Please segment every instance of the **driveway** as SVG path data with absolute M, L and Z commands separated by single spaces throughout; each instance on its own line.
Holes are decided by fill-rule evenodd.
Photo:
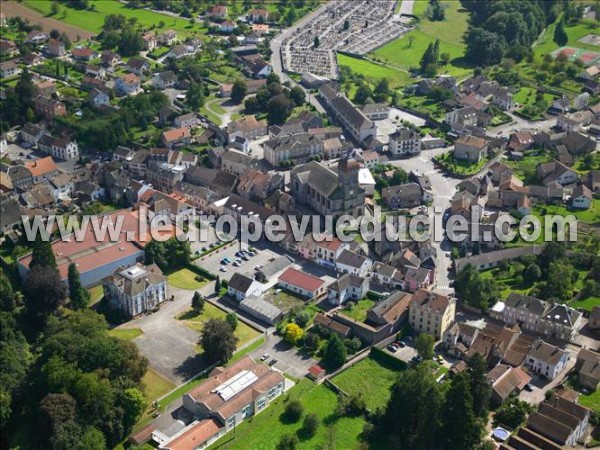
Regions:
M 176 384 L 181 383 L 198 372 L 205 366 L 195 349 L 199 336 L 196 332 L 188 328 L 175 318 L 190 308 L 193 291 L 179 289 L 169 286 L 169 293 L 175 296 L 175 301 L 165 301 L 158 312 L 141 316 L 120 326 L 119 328 L 140 328 L 144 333 L 133 340 L 140 352 L 147 357 L 152 368 Z M 214 287 L 210 282 L 204 289 L 211 292 Z
M 530 372 L 530 376 L 532 376 L 532 380 L 529 384 L 535 386 L 532 391 L 523 390 L 519 395 L 519 399 L 527 402 L 533 405 L 538 405 L 544 401 L 546 392 L 555 388 L 563 382 L 567 375 L 575 365 L 576 361 L 576 355 L 572 353 L 571 358 L 568 362 L 566 367 L 554 380 L 550 381 L 543 377 L 541 377 Z
M 269 364 L 272 360 L 276 360 L 274 367 L 279 370 L 287 373 L 295 377 L 300 378 L 305 376 L 310 366 L 319 363 L 314 358 L 301 354 L 297 348 L 291 347 L 278 337 L 273 335 L 274 329 L 272 328 L 266 331 L 267 335 L 265 344 L 259 349 L 251 353 L 250 356 L 257 361 L 267 352 L 270 356 L 264 361 Z

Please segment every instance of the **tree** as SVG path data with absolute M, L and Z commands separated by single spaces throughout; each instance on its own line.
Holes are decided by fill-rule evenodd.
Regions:
M 320 424 L 319 419 L 317 415 L 313 413 L 308 413 L 303 422 L 303 425 L 301 429 L 302 434 L 308 438 L 313 437 L 316 433 Z
M 363 105 L 372 97 L 373 93 L 370 87 L 366 84 L 363 84 L 358 87 L 354 97 L 354 102 L 358 104 Z
M 75 309 L 83 309 L 87 307 L 89 303 L 90 297 L 89 291 L 82 286 L 80 279 L 80 275 L 75 262 L 68 265 L 68 281 L 70 302 L 74 310 Z
M 295 399 L 288 402 L 286 406 L 283 414 L 286 421 L 290 423 L 294 423 L 299 421 L 303 413 L 304 409 L 302 404 L 299 400 Z
M 191 80 L 188 89 L 186 93 L 186 101 L 190 108 L 197 110 L 203 106 L 205 101 L 204 92 L 203 86 L 195 81 Z
M 60 9 L 59 6 L 58 1 L 53 1 L 51 5 L 51 15 L 57 15 Z
M 287 433 L 282 435 L 277 445 L 276 450 L 296 450 L 299 443 L 298 437 L 294 434 Z
M 215 294 L 219 294 L 221 290 L 221 282 L 220 277 L 218 274 L 215 280 L 214 292 Z
M 500 63 L 506 47 L 506 42 L 504 37 L 479 27 L 470 26 L 465 38 L 465 42 L 467 46 L 465 56 L 469 61 L 483 66 L 487 66 Z
M 64 32 L 63 32 L 60 37 L 60 40 L 64 45 L 67 50 L 71 49 L 72 45 L 72 43 L 68 35 Z
M 473 410 L 473 400 L 470 388 L 469 376 L 466 372 L 462 372 L 453 376 L 446 398 L 443 409 L 444 423 L 442 428 L 444 432 L 445 448 L 448 450 L 472 450 L 480 443 L 483 435 L 483 423 L 476 416 Z
M 566 247 L 564 242 L 550 241 L 546 245 L 543 249 L 538 258 L 538 263 L 543 273 L 548 271 L 551 264 L 559 260 L 564 258 L 566 253 Z
M 199 342 L 203 349 L 205 358 L 210 362 L 227 362 L 233 355 L 235 351 L 238 339 L 235 335 L 230 325 L 223 319 L 214 318 L 216 319 L 210 319 L 204 323 L 202 334 Z
M 458 272 L 454 284 L 456 295 L 459 299 L 467 304 L 480 309 L 485 310 L 499 298 L 499 290 L 497 285 L 493 279 L 483 279 L 477 270 L 472 265 L 468 264 Z
M 511 397 L 502 404 L 495 413 L 494 418 L 494 423 L 500 426 L 507 426 L 510 428 L 514 429 L 524 423 L 526 416 L 534 409 L 528 403 L 520 400 L 516 397 Z
M 524 273 L 524 278 L 527 282 L 532 283 L 540 279 L 542 274 L 541 275 L 541 270 L 539 266 L 537 265 L 538 264 L 532 263 L 526 269 Z
M 240 104 L 244 99 L 246 95 L 247 91 L 247 87 L 244 80 L 239 79 L 234 82 L 232 89 L 231 96 L 232 101 L 236 104 Z
M 429 360 L 433 358 L 434 352 L 434 348 L 435 338 L 427 333 L 421 333 L 415 340 L 415 348 L 420 356 L 425 360 Z
M 295 323 L 290 323 L 286 325 L 284 333 L 284 340 L 290 344 L 295 345 L 301 338 L 303 334 L 303 331 L 301 327 Z
M 287 119 L 291 113 L 293 107 L 290 100 L 283 94 L 279 94 L 271 98 L 267 103 L 267 120 L 270 125 L 279 125 L 284 123 Z
M 345 363 L 347 356 L 347 351 L 345 346 L 342 340 L 337 334 L 333 333 L 329 339 L 324 354 L 324 360 L 326 364 L 330 370 L 334 370 L 340 367 Z
M 121 403 L 123 406 L 124 412 L 125 428 L 127 429 L 134 425 L 140 418 L 146 407 L 146 399 L 143 393 L 138 388 L 128 388 L 123 393 Z
M 548 273 L 548 278 L 543 285 L 541 291 L 541 297 L 545 299 L 557 298 L 561 301 L 567 301 L 573 298 L 575 283 L 578 277 L 578 273 L 573 266 L 565 261 L 556 261 L 551 264 Z
M 55 268 L 57 267 L 56 260 L 52 247 L 49 241 L 45 241 L 38 235 L 35 240 L 33 244 L 33 248 L 32 257 L 30 264 L 30 269 L 40 266 Z
M 390 92 L 389 86 L 389 82 L 386 78 L 382 78 L 377 84 L 375 88 L 373 93 L 373 97 L 375 101 L 381 103 L 386 102 Z
M 392 388 L 391 395 L 382 418 L 382 425 L 388 435 L 390 443 L 390 448 L 397 448 L 401 450 L 425 450 L 441 448 L 438 444 L 440 440 L 439 431 L 443 398 L 440 386 L 436 381 L 432 371 L 427 365 L 420 365 L 415 368 L 400 372 L 398 379 Z
M 431 68 L 433 67 L 433 74 L 434 76 L 437 64 L 437 59 L 435 55 L 435 50 L 434 43 L 430 43 L 424 53 L 420 61 L 420 69 L 422 73 L 427 73 L 427 76 L 431 76 L 431 74 L 426 72 L 431 72 Z
M 5 273 L 0 272 L 0 310 L 5 311 L 12 311 L 16 306 L 16 296 L 9 279 L 3 274 Z
M 28 313 L 34 317 L 43 321 L 51 314 L 55 312 L 64 302 L 68 293 L 65 285 L 62 281 L 58 270 L 52 267 L 40 265 L 33 268 L 28 275 L 26 281 L 24 288 L 24 292 L 26 301 L 25 303 Z
M 204 308 L 205 303 L 205 299 L 203 297 L 200 293 L 196 291 L 193 295 L 191 304 L 192 308 L 197 315 L 201 314 Z
M 466 361 L 470 370 L 469 372 L 471 392 L 473 400 L 473 410 L 476 416 L 483 418 L 487 417 L 488 409 L 492 392 L 491 387 L 487 381 L 486 377 L 487 371 L 487 364 L 484 358 L 478 353 L 476 353 Z
M 226 320 L 234 332 L 236 330 L 238 325 L 238 321 L 237 314 L 234 312 L 228 312 L 226 316 Z
M 304 103 L 306 98 L 306 94 L 303 88 L 299 86 L 295 86 L 291 89 L 290 94 L 290 98 L 294 103 L 296 106 L 300 106 Z
M 566 27 L 564 15 L 560 21 L 555 28 L 553 39 L 558 45 L 562 47 L 566 45 L 568 41 L 568 36 L 566 32 Z
M 250 97 L 245 99 L 244 106 L 246 112 L 250 113 L 255 112 L 258 108 L 258 102 L 256 97 Z
M 297 312 L 294 317 L 294 321 L 299 327 L 304 328 L 306 327 L 311 318 L 311 314 L 306 311 L 302 310 L 302 311 Z
M 315 36 L 313 40 L 313 45 L 315 49 L 319 47 L 320 43 L 319 37 L 317 36 Z

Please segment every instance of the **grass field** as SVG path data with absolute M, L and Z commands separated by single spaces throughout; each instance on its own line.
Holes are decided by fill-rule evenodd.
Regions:
M 514 95 L 514 101 L 521 105 L 531 105 L 535 104 L 536 100 L 536 89 L 529 87 L 523 87 Z M 543 99 L 549 107 L 551 103 L 554 99 L 553 95 L 547 93 L 543 93 Z
M 165 378 L 150 367 L 142 379 L 145 395 L 149 402 L 151 402 L 163 396 L 175 388 L 175 386 L 172 382 Z
M 339 66 L 347 66 L 354 72 L 365 76 L 366 78 L 377 81 L 384 78 L 388 79 L 391 88 L 394 88 L 406 85 L 410 83 L 411 79 L 408 73 L 404 71 L 378 64 L 362 59 L 340 54 L 338 54 L 337 58 Z
M 568 40 L 567 46 L 580 48 L 598 52 L 600 50 L 598 47 L 580 42 L 579 39 L 589 34 L 600 34 L 593 20 L 589 19 L 585 19 L 580 23 L 575 25 L 567 26 L 566 31 L 569 39 Z M 559 48 L 558 44 L 553 40 L 554 32 L 556 25 L 560 19 L 559 17 L 556 22 L 550 25 L 539 38 L 537 44 L 534 48 L 535 56 L 541 56 L 550 53 Z
M 541 153 L 537 155 L 529 156 L 525 155 L 521 161 L 504 161 L 507 165 L 513 169 L 516 176 L 523 181 L 525 185 L 538 184 L 536 169 L 539 164 L 552 161 L 552 158 L 548 155 L 544 153 Z
M 448 66 L 441 68 L 440 74 L 445 73 L 459 78 L 468 75 L 470 68 L 465 66 L 461 59 L 464 54 L 465 47 L 462 38 L 467 29 L 468 14 L 462 9 L 459 2 L 451 1 L 441 1 L 446 7 L 446 20 L 437 22 L 430 21 L 424 16 L 427 8 L 427 1 L 415 2 L 414 14 L 422 18 L 416 29 L 376 50 L 370 56 L 377 60 L 405 70 L 418 67 L 420 60 L 429 44 L 434 42 L 436 38 L 440 40 L 440 54 L 449 53 L 451 62 Z
M 597 413 L 600 413 L 600 390 L 597 390 L 587 395 L 581 394 L 579 398 L 579 403 L 582 405 L 591 409 Z
M 398 371 L 388 368 L 371 358 L 366 358 L 334 377 L 332 381 L 347 393 L 356 395 L 361 394 L 366 401 L 368 406 L 371 410 L 385 406 L 390 396 L 390 389 L 398 377 Z
M 177 288 L 189 290 L 195 290 L 205 285 L 207 281 L 203 281 L 201 282 L 196 280 L 197 274 L 188 269 L 184 268 L 172 273 L 168 277 L 168 283 L 173 286 Z
M 124 340 L 132 340 L 139 336 L 143 334 L 142 330 L 138 328 L 124 328 L 120 329 L 116 328 L 108 331 L 108 335 Z
M 60 4 L 60 10 L 56 16 L 51 16 L 51 10 L 52 2 L 45 0 L 28 0 L 23 2 L 27 6 L 47 16 L 78 27 L 91 32 L 96 33 L 100 32 L 104 23 L 105 16 L 112 14 L 121 14 L 129 19 L 133 18 L 137 19 L 137 23 L 148 29 L 153 26 L 158 27 L 160 22 L 164 22 L 164 30 L 172 29 L 184 35 L 196 33 L 202 33 L 206 31 L 200 23 L 191 27 L 188 21 L 143 9 L 138 9 L 130 8 L 116 0 L 111 0 L 91 1 L 94 10 L 80 10 L 68 7 L 63 3 Z
M 600 296 L 591 296 L 584 299 L 578 300 L 580 299 L 574 299 L 569 302 L 569 305 L 572 307 L 585 310 L 590 311 L 595 307 L 600 305 Z
M 337 418 L 334 414 L 337 404 L 337 395 L 324 385 L 317 385 L 308 380 L 303 379 L 288 392 L 290 399 L 299 399 L 304 407 L 304 414 L 313 413 L 319 417 L 321 423 L 315 435 L 309 439 L 300 439 L 297 450 L 311 450 L 319 448 L 344 449 L 351 449 L 359 447 L 359 440 L 365 421 L 362 417 L 354 418 Z M 232 450 L 236 449 L 271 450 L 276 447 L 282 435 L 289 433 L 297 433 L 302 425 L 302 419 L 296 423 L 285 423 L 280 419 L 285 407 L 285 395 L 278 398 L 267 408 L 256 416 L 245 421 L 236 427 L 236 437 L 233 439 L 233 433 L 228 434 L 212 445 L 209 449 Z
M 355 319 L 359 321 L 363 321 L 366 319 L 368 310 L 375 305 L 375 301 L 368 299 L 362 299 L 357 302 L 343 309 L 342 313 Z
M 183 321 L 184 324 L 195 331 L 200 333 L 202 330 L 204 322 L 210 319 L 217 318 L 223 319 L 227 316 L 225 312 L 211 304 L 205 302 L 204 311 L 199 315 L 197 315 L 191 310 L 179 316 L 178 319 Z M 238 348 L 261 334 L 258 331 L 252 328 L 239 320 L 235 333 L 238 338 Z
M 595 224 L 600 223 L 600 199 L 593 199 L 592 205 L 586 210 L 580 210 L 568 209 L 564 206 L 546 205 L 540 205 L 533 208 L 532 213 L 541 216 L 544 211 L 548 215 L 559 215 L 564 216 L 571 215 L 575 216 L 577 220 L 588 224 Z

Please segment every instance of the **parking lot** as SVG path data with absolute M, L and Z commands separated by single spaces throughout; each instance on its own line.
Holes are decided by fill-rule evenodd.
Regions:
M 396 351 L 391 351 L 391 343 L 387 343 L 383 349 L 384 351 L 401 360 L 409 364 L 413 358 L 418 354 L 412 343 L 403 340 L 405 347 L 397 347 Z

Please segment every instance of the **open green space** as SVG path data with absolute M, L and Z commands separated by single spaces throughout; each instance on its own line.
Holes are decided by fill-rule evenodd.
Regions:
M 359 321 L 365 321 L 367 316 L 367 311 L 375 305 L 375 301 L 365 298 L 351 304 L 342 310 L 342 313 Z
M 177 319 L 183 321 L 184 324 L 195 331 L 201 333 L 204 324 L 207 320 L 216 318 L 225 319 L 226 315 L 224 311 L 209 303 L 205 302 L 203 313 L 197 315 L 193 310 L 190 310 L 177 317 Z M 246 343 L 259 336 L 260 332 L 238 320 L 238 324 L 235 333 L 238 338 L 238 349 Z M 201 350 L 199 346 L 197 350 Z
M 115 328 L 108 331 L 108 335 L 124 340 L 132 340 L 139 336 L 143 334 L 142 330 L 138 328 Z
M 574 47 L 599 52 L 600 48 L 592 45 L 583 43 L 577 40 L 589 34 L 600 34 L 595 21 L 590 19 L 583 19 L 580 24 L 570 25 L 565 28 L 568 38 L 567 46 Z M 535 56 L 543 56 L 550 53 L 559 48 L 559 46 L 553 39 L 555 29 L 556 25 L 560 19 L 560 16 L 556 22 L 547 27 L 547 28 L 538 39 L 537 44 L 534 48 Z
M 413 13 L 421 19 L 416 29 L 376 50 L 371 55 L 374 59 L 402 69 L 408 70 L 412 68 L 417 68 L 422 57 L 429 44 L 433 43 L 436 39 L 440 39 L 440 54 L 449 53 L 451 62 L 447 66 L 440 69 L 440 74 L 448 74 L 460 78 L 468 75 L 471 69 L 462 62 L 465 47 L 462 38 L 467 29 L 468 13 L 461 8 L 460 2 L 446 1 L 441 2 L 446 8 L 446 18 L 442 21 L 430 21 L 425 15 L 427 7 L 427 2 L 415 2 Z
M 391 387 L 398 377 L 398 371 L 387 367 L 372 358 L 366 358 L 343 371 L 332 379 L 333 382 L 347 393 L 351 395 L 362 395 L 366 401 L 369 408 L 374 411 L 377 408 L 383 408 L 389 399 Z
M 592 296 L 582 299 L 574 299 L 569 302 L 569 305 L 574 308 L 590 311 L 595 307 L 600 305 L 600 296 Z
M 532 105 L 536 103 L 536 94 L 537 90 L 535 88 L 527 87 L 522 87 L 514 96 L 514 101 L 521 105 Z M 554 96 L 548 93 L 544 93 L 543 98 L 544 102 L 549 106 L 554 99 Z
M 586 210 L 572 209 L 566 207 L 562 205 L 539 205 L 533 208 L 532 213 L 540 217 L 543 215 L 559 215 L 564 216 L 571 215 L 575 216 L 577 220 L 591 225 L 594 224 L 600 223 L 600 199 L 593 199 L 590 208 Z
M 552 159 L 549 155 L 542 151 L 533 153 L 529 152 L 525 154 L 522 160 L 518 161 L 514 161 L 510 160 L 504 161 L 507 165 L 513 169 L 515 175 L 524 182 L 525 185 L 532 185 L 539 184 L 539 180 L 537 178 L 537 166 L 540 164 L 552 161 Z
M 341 66 L 348 66 L 354 73 L 362 75 L 368 79 L 377 81 L 383 79 L 387 79 L 391 88 L 394 88 L 406 85 L 411 83 L 411 78 L 408 72 L 391 67 L 379 64 L 363 59 L 337 53 L 338 64 Z
M 600 390 L 597 390 L 589 394 L 581 394 L 579 398 L 579 403 L 582 405 L 591 409 L 597 413 L 600 413 Z
M 196 290 L 200 288 L 206 284 L 207 280 L 199 281 L 195 278 L 199 276 L 187 268 L 183 268 L 176 271 L 168 275 L 168 283 L 173 286 L 177 288 L 189 290 Z
M 64 2 L 60 2 L 60 9 L 57 15 L 52 15 L 51 8 L 53 2 L 45 0 L 27 0 L 22 2 L 27 6 L 47 16 L 94 33 L 99 33 L 104 23 L 104 18 L 110 14 L 121 14 L 128 19 L 133 18 L 142 26 L 148 28 L 154 27 L 174 30 L 184 35 L 196 33 L 202 33 L 206 31 L 199 22 L 192 27 L 187 20 L 182 19 L 140 8 L 132 8 L 116 0 L 92 1 L 89 9 L 82 10 L 69 7 Z
M 235 449 L 272 450 L 276 447 L 282 435 L 297 433 L 302 426 L 302 419 L 295 423 L 287 423 L 281 420 L 281 416 L 284 411 L 287 397 L 291 399 L 297 399 L 304 405 L 304 414 L 313 413 L 319 417 L 321 423 L 315 435 L 309 439 L 301 439 L 297 448 L 301 450 L 311 450 L 319 448 L 351 449 L 359 447 L 360 435 L 366 421 L 362 417 L 352 418 L 344 417 L 340 418 L 336 417 L 335 412 L 338 402 L 336 394 L 324 385 L 317 385 L 308 380 L 304 379 L 286 393 L 275 400 L 266 409 L 250 419 L 246 420 L 236 427 L 236 437 L 232 431 L 212 445 L 210 449 L 231 450 Z

